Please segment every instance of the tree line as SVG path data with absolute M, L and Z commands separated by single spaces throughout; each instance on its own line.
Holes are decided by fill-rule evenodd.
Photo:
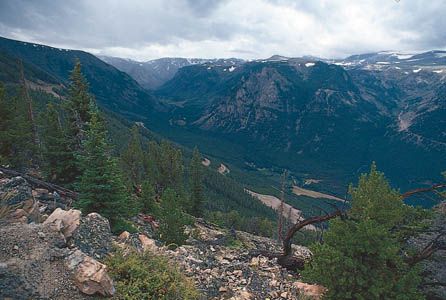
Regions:
M 167 141 L 142 143 L 139 125 L 134 125 L 131 131 L 131 138 L 126 148 L 116 157 L 113 152 L 103 113 L 99 110 L 94 98 L 89 92 L 88 83 L 81 71 L 81 63 L 77 61 L 71 73 L 67 96 L 62 102 L 50 101 L 42 112 L 34 119 L 35 112 L 31 109 L 31 100 L 24 82 L 20 85 L 19 92 L 13 96 L 7 94 L 4 87 L 0 85 L 0 163 L 21 171 L 37 169 L 42 172 L 46 180 L 76 190 L 79 196 L 74 205 L 85 213 L 98 212 L 110 220 L 113 231 L 132 230 L 132 226 L 126 220 L 140 212 L 154 215 L 161 220 L 160 235 L 165 242 L 180 244 L 185 241 L 184 226 L 190 222 L 190 215 L 197 217 L 203 216 L 203 168 L 199 151 L 195 148 L 187 170 L 189 177 L 186 185 L 184 175 L 185 169 L 181 151 Z M 36 126 L 39 130 L 34 133 Z

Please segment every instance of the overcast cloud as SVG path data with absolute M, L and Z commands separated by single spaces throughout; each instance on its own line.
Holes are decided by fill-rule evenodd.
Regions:
M 145 60 L 167 56 L 212 58 L 218 57 L 263 58 L 276 54 L 291 56 L 311 55 L 323 57 L 342 57 L 352 54 L 383 50 L 416 51 L 438 49 L 446 49 L 446 0 L 242 0 L 100 0 L 38 0 L 0 0 L 0 36 L 72 49 L 82 49 L 98 54 Z

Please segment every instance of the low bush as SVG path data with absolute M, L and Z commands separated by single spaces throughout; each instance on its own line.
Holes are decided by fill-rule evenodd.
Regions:
M 166 258 L 147 252 L 142 254 L 134 252 L 125 255 L 120 251 L 118 251 L 106 261 L 110 274 L 115 281 L 116 293 L 115 298 L 124 300 L 143 299 L 183 299 L 185 300 L 198 299 L 199 294 L 194 285 L 193 281 L 180 272 L 180 270 Z

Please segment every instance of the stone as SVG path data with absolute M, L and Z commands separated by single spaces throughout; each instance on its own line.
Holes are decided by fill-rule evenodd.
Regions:
M 156 251 L 158 248 L 155 242 L 155 240 L 149 238 L 145 235 L 143 234 L 139 234 L 138 237 L 141 243 L 142 247 L 144 251 Z
M 26 211 L 24 209 L 20 208 L 18 209 L 17 209 L 12 213 L 12 217 L 15 219 L 19 219 L 23 217 L 24 216 L 26 217 L 28 215 Z
M 124 231 L 118 236 L 117 240 L 118 238 L 118 241 L 122 242 L 126 242 L 130 237 L 130 233 L 128 231 Z
M 219 292 L 223 293 L 228 291 L 229 290 L 225 287 L 220 287 L 219 290 Z
M 322 297 L 326 290 L 326 288 L 320 285 L 315 285 L 304 283 L 305 282 L 295 281 L 294 286 L 305 296 L 315 300 L 322 299 Z
M 107 254 L 111 252 L 112 248 L 113 237 L 111 233 L 109 222 L 108 220 L 97 213 L 91 213 L 86 216 L 81 218 L 79 227 L 74 233 L 70 241 L 70 247 L 76 247 L 89 256 L 100 258 L 104 258 Z
M 80 224 L 81 212 L 80 210 L 71 209 L 67 211 L 60 209 L 62 208 L 57 208 L 44 222 L 43 224 L 53 226 L 57 230 L 61 231 L 65 238 L 70 238 L 73 234 L 78 228 Z
M 75 250 L 71 255 L 67 257 L 66 262 L 68 268 L 72 270 L 74 275 L 74 281 L 79 290 L 84 293 L 90 295 L 99 294 L 105 296 L 112 296 L 115 292 L 113 281 L 107 273 L 107 266 L 86 255 L 79 250 Z

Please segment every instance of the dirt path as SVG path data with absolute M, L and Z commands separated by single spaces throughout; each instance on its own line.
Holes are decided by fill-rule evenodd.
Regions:
M 245 189 L 245 191 L 254 197 L 258 199 L 265 205 L 277 211 L 280 207 L 281 201 L 280 199 L 276 197 L 271 195 L 261 194 Z M 284 208 L 282 214 L 285 218 L 289 219 L 293 224 L 303 219 L 301 211 L 286 203 L 284 203 Z M 311 230 L 315 230 L 314 226 L 311 225 L 304 228 Z
M 314 191 L 302 188 L 297 186 L 293 186 L 293 190 L 292 188 L 293 193 L 299 196 L 306 196 L 314 198 L 321 198 L 333 200 L 343 202 L 345 202 L 345 200 L 337 197 L 319 192 Z

